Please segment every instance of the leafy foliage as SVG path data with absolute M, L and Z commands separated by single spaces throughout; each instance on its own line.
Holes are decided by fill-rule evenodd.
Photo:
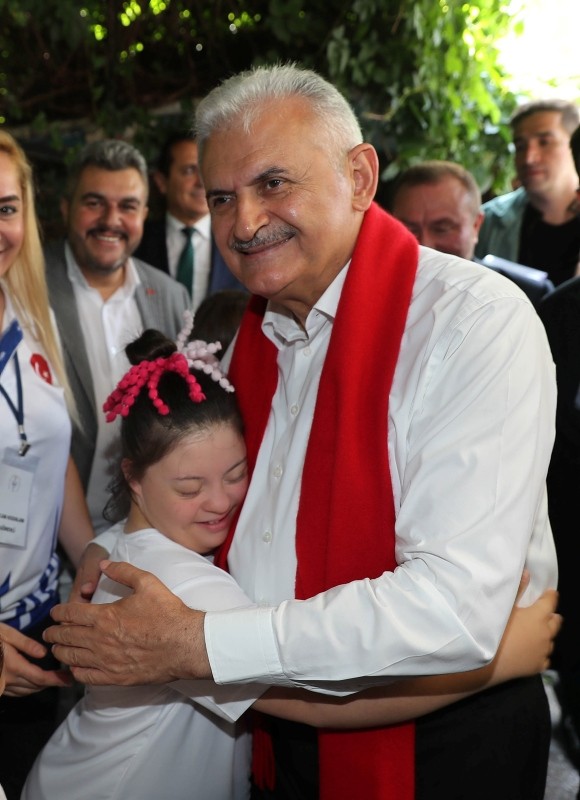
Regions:
M 164 127 L 179 118 L 190 120 L 193 104 L 220 80 L 253 64 L 292 60 L 316 69 L 337 84 L 352 103 L 360 117 L 367 136 L 380 152 L 386 182 L 401 168 L 424 158 L 445 158 L 460 161 L 475 174 L 483 189 L 506 190 L 511 169 L 506 121 L 514 105 L 514 97 L 506 90 L 494 43 L 507 31 L 511 23 L 506 0 L 310 0 L 104 0 L 0 0 L 0 122 L 23 134 L 37 159 L 62 164 L 69 150 L 91 135 L 121 136 L 133 139 L 149 159 L 153 156 Z

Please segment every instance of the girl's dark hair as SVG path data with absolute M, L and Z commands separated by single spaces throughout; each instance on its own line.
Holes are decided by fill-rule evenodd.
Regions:
M 161 376 L 158 386 L 159 395 L 170 409 L 168 415 L 161 415 L 150 400 L 146 387 L 141 390 L 129 412 L 121 421 L 119 470 L 111 486 L 111 496 L 104 510 L 105 519 L 113 523 L 125 518 L 129 511 L 131 499 L 130 488 L 120 468 L 120 462 L 126 459 L 130 464 L 131 478 L 140 479 L 148 468 L 160 460 L 175 447 L 178 442 L 193 432 L 203 432 L 214 426 L 223 424 L 232 425 L 241 435 L 244 429 L 235 394 L 226 392 L 217 382 L 200 370 L 192 369 L 192 373 L 200 385 L 206 399 L 198 403 L 190 400 L 187 382 L 178 374 L 168 371 Z M 130 363 L 134 365 L 143 361 L 169 356 L 177 350 L 176 344 L 159 331 L 149 329 L 124 348 Z

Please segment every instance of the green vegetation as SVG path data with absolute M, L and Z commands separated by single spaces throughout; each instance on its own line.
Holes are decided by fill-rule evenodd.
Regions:
M 85 0 L 0 0 L 0 122 L 30 141 L 31 152 L 40 158 L 48 140 L 51 160 L 62 165 L 68 150 L 92 134 L 129 137 L 151 158 L 164 127 L 181 114 L 188 121 L 195 101 L 222 79 L 252 64 L 291 60 L 316 69 L 336 83 L 356 108 L 368 137 L 381 153 L 384 181 L 410 163 L 427 158 L 447 158 L 459 161 L 474 172 L 484 190 L 503 191 L 509 187 L 510 162 L 506 121 L 514 105 L 514 96 L 507 90 L 494 43 L 510 29 L 507 0 L 349 0 L 246 0 Z

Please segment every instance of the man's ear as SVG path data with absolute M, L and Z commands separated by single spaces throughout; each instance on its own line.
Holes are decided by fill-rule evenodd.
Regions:
M 353 210 L 364 212 L 369 208 L 376 194 L 379 175 L 379 167 L 378 156 L 374 147 L 367 143 L 362 143 L 351 149 L 348 156 L 353 182 Z
M 474 229 L 476 236 L 479 234 L 480 229 L 485 217 L 484 211 L 480 211 L 476 217 L 474 221 Z M 476 237 L 476 241 L 477 243 L 477 239 Z
M 61 197 L 60 204 L 60 210 L 63 220 L 66 224 L 68 216 L 69 208 L 69 200 L 65 197 Z
M 162 195 L 165 195 L 167 191 L 167 179 L 165 175 L 159 170 L 154 170 L 152 177 L 154 182 L 157 188 Z

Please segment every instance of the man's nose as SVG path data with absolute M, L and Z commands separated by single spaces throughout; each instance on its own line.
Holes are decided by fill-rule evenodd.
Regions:
M 269 215 L 266 209 L 263 199 L 251 193 L 250 195 L 238 196 L 236 208 L 236 216 L 234 230 L 235 237 L 240 241 L 250 241 L 262 227 L 268 223 L 269 219 Z

